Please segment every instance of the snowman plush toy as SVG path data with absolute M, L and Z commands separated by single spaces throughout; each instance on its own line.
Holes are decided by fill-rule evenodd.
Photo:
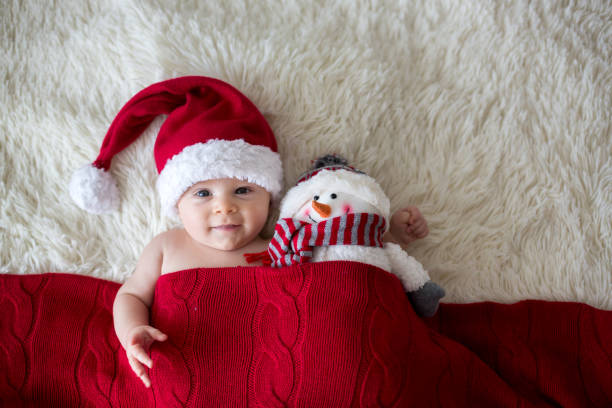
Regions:
M 420 263 L 410 256 L 398 244 L 381 242 L 387 228 L 390 211 L 390 202 L 378 183 L 366 174 L 348 165 L 346 160 L 334 155 L 327 155 L 316 160 L 312 169 L 301 176 L 297 184 L 287 192 L 280 205 L 280 218 L 275 227 L 275 232 L 268 249 L 272 266 L 279 267 L 306 262 L 334 261 L 338 260 L 353 261 L 374 265 L 397 276 L 401 282 L 415 311 L 421 316 L 428 317 L 434 315 L 445 292 L 440 286 L 432 282 L 427 272 Z

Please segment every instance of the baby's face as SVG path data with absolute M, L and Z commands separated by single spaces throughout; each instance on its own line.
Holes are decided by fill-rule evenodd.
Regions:
M 194 240 L 203 245 L 222 250 L 235 250 L 245 246 L 256 238 L 264 227 L 268 214 L 270 203 L 270 194 L 260 186 L 236 179 L 227 178 L 203 181 L 195 184 L 188 189 L 179 200 L 177 205 L 179 216 L 187 232 Z

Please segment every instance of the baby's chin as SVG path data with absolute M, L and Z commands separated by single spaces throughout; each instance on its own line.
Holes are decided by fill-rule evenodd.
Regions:
M 236 251 L 246 246 L 249 242 L 237 241 L 239 242 L 216 242 L 210 243 L 207 245 L 217 250 L 230 252 L 232 251 Z
M 214 240 L 209 242 L 204 245 L 206 245 L 220 251 L 237 251 L 257 241 L 262 241 L 258 234 L 257 236 L 251 237 L 242 237 L 241 239 L 233 240 L 222 241 Z

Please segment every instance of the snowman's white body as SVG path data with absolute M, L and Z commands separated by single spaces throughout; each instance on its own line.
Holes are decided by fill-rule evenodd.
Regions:
M 406 253 L 399 245 L 392 243 L 385 243 L 383 248 L 352 245 L 338 245 L 313 248 L 313 255 L 312 262 L 343 260 L 347 260 L 359 262 L 376 266 L 397 276 L 403 284 L 405 291 L 410 292 L 415 291 L 423 287 L 430 278 L 427 272 L 420 263 Z
M 312 262 L 347 260 L 359 262 L 376 266 L 395 275 L 399 278 L 407 292 L 413 292 L 424 286 L 430 279 L 429 275 L 420 263 L 406 253 L 399 245 L 392 243 L 385 243 L 382 248 L 378 247 L 351 245 L 338 245 L 318 247 L 313 248 Z M 376 208 L 367 202 L 351 194 L 335 190 L 331 192 L 323 192 L 313 200 L 306 203 L 295 213 L 294 217 L 306 222 L 315 223 L 334 217 L 341 216 L 348 213 L 380 213 Z

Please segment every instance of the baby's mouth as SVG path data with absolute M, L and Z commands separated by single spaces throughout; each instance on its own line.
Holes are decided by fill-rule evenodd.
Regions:
M 240 227 L 240 225 L 234 224 L 223 224 L 225 225 L 220 225 L 213 227 L 215 230 L 226 231 L 232 231 Z

